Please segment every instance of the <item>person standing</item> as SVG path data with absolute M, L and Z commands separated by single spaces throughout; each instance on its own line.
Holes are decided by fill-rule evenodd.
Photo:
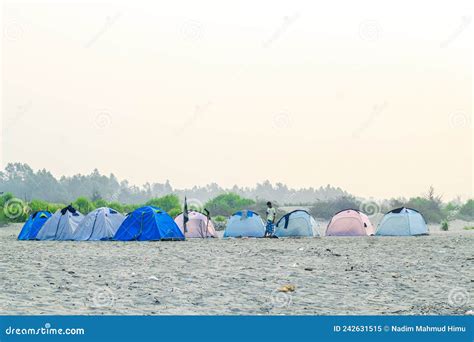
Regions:
M 267 203 L 266 218 L 267 221 L 265 234 L 264 237 L 271 237 L 273 234 L 273 230 L 276 216 L 276 212 L 275 208 L 273 208 L 272 204 L 269 200 Z

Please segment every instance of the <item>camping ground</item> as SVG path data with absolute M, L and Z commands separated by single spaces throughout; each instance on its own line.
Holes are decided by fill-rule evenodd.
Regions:
M 117 315 L 122 314 L 154 315 L 163 314 L 213 314 L 234 315 L 247 314 L 266 315 L 270 314 L 301 315 L 311 314 L 356 315 L 466 314 L 473 311 L 473 256 L 474 231 L 462 228 L 474 224 L 459 221 L 452 223 L 448 232 L 439 231 L 438 227 L 431 226 L 431 236 L 413 237 L 332 237 L 297 239 L 197 239 L 180 242 L 106 242 L 16 241 L 21 225 L 15 224 L 0 228 L 0 285 L 3 290 L 0 294 L 0 314 L 70 314 L 74 315 L 105 314 Z M 294 285 L 294 291 L 278 292 L 284 285 Z M 322 234 L 326 223 L 321 222 L 318 228 Z

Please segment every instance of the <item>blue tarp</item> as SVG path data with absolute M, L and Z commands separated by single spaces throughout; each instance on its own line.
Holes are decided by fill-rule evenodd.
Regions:
M 119 228 L 113 239 L 120 241 L 125 241 L 136 240 L 140 241 L 157 240 L 184 240 L 185 238 L 183 234 L 172 218 L 165 211 L 160 208 L 152 206 L 146 206 L 137 209 L 131 213 L 129 213 L 127 217 Z

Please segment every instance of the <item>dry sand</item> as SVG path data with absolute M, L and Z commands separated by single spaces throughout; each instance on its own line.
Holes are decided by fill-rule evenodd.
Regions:
M 386 314 L 463 314 L 472 309 L 474 277 L 473 270 L 473 253 L 474 231 L 463 231 L 461 222 L 449 232 L 440 232 L 432 227 L 433 235 L 421 237 L 394 237 L 283 239 L 226 239 L 190 240 L 183 242 L 45 242 L 16 240 L 21 224 L 0 228 L 0 314 L 130 314 L 147 315 L 170 314 L 291 314 L 341 315 Z M 295 285 L 295 291 L 286 293 L 275 291 L 286 283 Z

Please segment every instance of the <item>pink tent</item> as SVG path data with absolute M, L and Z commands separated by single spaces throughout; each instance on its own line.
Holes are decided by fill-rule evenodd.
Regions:
M 186 225 L 187 231 L 185 234 L 185 238 L 196 238 L 217 237 L 217 234 L 213 225 L 212 221 L 207 218 L 206 216 L 201 213 L 193 211 L 190 211 L 188 214 L 189 220 Z M 175 222 L 184 234 L 183 214 L 179 214 L 175 219 Z
M 362 236 L 373 235 L 375 234 L 375 230 L 367 215 L 357 210 L 351 209 L 346 209 L 335 214 L 332 218 L 328 225 L 326 232 L 326 236 Z

